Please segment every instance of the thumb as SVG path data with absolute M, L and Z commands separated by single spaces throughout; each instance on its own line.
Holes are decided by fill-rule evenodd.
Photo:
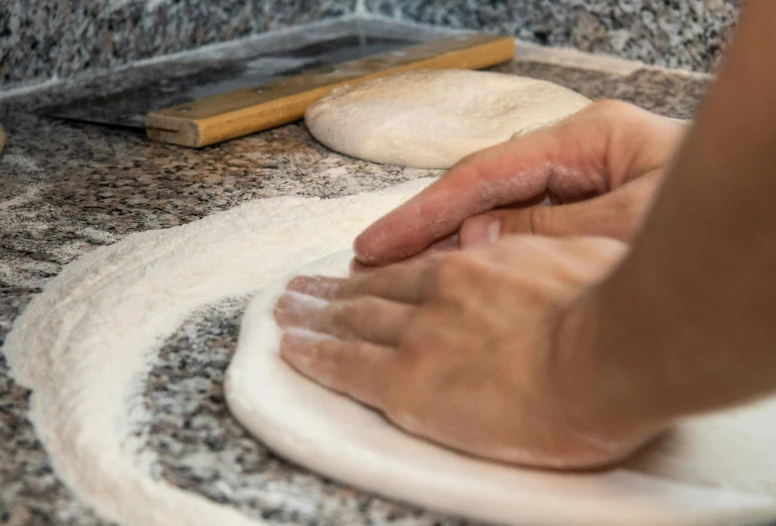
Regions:
M 628 242 L 633 239 L 638 231 L 648 210 L 659 181 L 657 176 L 644 176 L 612 191 L 590 199 L 569 204 L 549 206 L 534 206 L 525 208 L 496 210 L 471 217 L 464 222 L 460 230 L 460 248 L 468 248 L 492 243 L 501 237 L 513 234 L 530 234 L 548 236 L 564 236 L 587 235 L 608 237 Z

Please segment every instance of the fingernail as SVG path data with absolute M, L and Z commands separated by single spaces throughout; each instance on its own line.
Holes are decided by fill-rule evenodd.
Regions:
M 352 247 L 355 254 L 355 259 L 360 262 L 369 265 L 379 258 L 379 256 L 375 257 L 373 246 L 375 244 L 376 232 L 380 230 L 373 224 L 358 236 L 354 240 Z M 377 244 L 379 245 L 379 240 Z
M 291 290 L 287 290 L 278 298 L 273 312 L 276 322 L 282 327 L 290 325 L 298 325 L 315 313 L 329 305 L 326 300 L 307 294 Z M 304 322 L 300 324 L 304 327 Z
M 499 239 L 501 230 L 501 222 L 498 217 L 483 215 L 467 220 L 460 234 L 461 240 L 461 247 L 468 248 L 491 244 Z
M 333 279 L 320 276 L 296 276 L 287 284 L 287 291 L 300 293 L 323 299 L 331 299 L 336 296 L 338 287 L 338 281 Z

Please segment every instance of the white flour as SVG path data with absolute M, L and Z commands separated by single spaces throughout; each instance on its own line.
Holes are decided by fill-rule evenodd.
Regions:
M 17 381 L 33 390 L 30 416 L 59 476 L 104 518 L 128 525 L 240 526 L 261 524 L 229 508 L 150 477 L 150 458 L 137 459 L 127 436 L 141 415 L 141 404 L 134 403 L 154 354 L 188 313 L 206 304 L 258 289 L 294 269 L 337 250 L 346 249 L 364 227 L 426 186 L 431 181 L 423 179 L 378 192 L 330 200 L 289 197 L 254 201 L 181 227 L 135 234 L 109 247 L 99 248 L 66 266 L 16 321 L 3 349 Z
M 340 256 L 319 261 L 323 257 L 350 247 L 352 239 L 367 225 L 419 191 L 430 181 L 426 178 L 379 192 L 328 200 L 289 197 L 256 201 L 181 227 L 132 235 L 113 245 L 93 251 L 65 267 L 17 320 L 4 349 L 17 381 L 32 389 L 31 418 L 59 476 L 104 518 L 129 526 L 260 526 L 264 522 L 250 519 L 235 510 L 151 477 L 154 457 L 137 458 L 138 441 L 128 437 L 144 415 L 138 394 L 156 351 L 190 313 L 208 303 L 258 290 L 317 260 L 313 269 L 343 271 L 347 262 Z M 428 507 L 508 524 L 688 524 L 699 525 L 738 524 L 776 516 L 774 454 L 776 402 L 689 423 L 681 427 L 675 439 L 645 459 L 606 473 L 567 475 L 521 470 L 464 457 L 407 436 L 370 411 L 295 374 L 272 353 L 271 334 L 261 328 L 273 325 L 269 307 L 278 289 L 269 288 L 249 309 L 228 383 L 230 404 L 246 425 L 275 450 L 314 469 L 363 488 Z
M 244 315 L 237 349 L 226 375 L 225 390 L 231 412 L 268 447 L 291 461 L 350 485 L 428 509 L 510 526 L 678 526 L 755 525 L 776 517 L 776 451 L 776 400 L 682 422 L 668 439 L 613 469 L 595 473 L 552 473 L 489 462 L 450 451 L 404 433 L 375 412 L 296 373 L 279 357 L 280 331 L 272 312 L 291 275 L 287 275 L 256 295 Z M 320 259 L 295 272 L 307 275 L 346 276 L 352 252 L 348 250 Z

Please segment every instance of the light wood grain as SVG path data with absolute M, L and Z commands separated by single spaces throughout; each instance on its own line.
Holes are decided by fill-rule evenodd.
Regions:
M 301 119 L 308 107 L 340 86 L 358 84 L 371 79 L 413 70 L 428 69 L 481 69 L 509 60 L 514 56 L 514 42 L 512 38 L 489 35 L 473 34 L 444 38 L 393 51 L 375 55 L 334 66 L 311 71 L 292 77 L 280 79 L 254 88 L 248 88 L 210 97 L 148 114 L 146 122 L 148 137 L 154 140 L 199 148 Z

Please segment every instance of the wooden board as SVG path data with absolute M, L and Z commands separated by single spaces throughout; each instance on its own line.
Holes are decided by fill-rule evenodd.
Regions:
M 296 76 L 281 79 L 253 88 L 242 89 L 149 113 L 146 120 L 147 135 L 153 140 L 198 148 L 235 138 L 301 119 L 309 106 L 335 89 L 345 85 L 355 85 L 374 78 L 413 70 L 430 69 L 481 69 L 512 59 L 514 55 L 514 41 L 510 37 L 476 34 L 467 34 L 440 39 L 308 72 Z

